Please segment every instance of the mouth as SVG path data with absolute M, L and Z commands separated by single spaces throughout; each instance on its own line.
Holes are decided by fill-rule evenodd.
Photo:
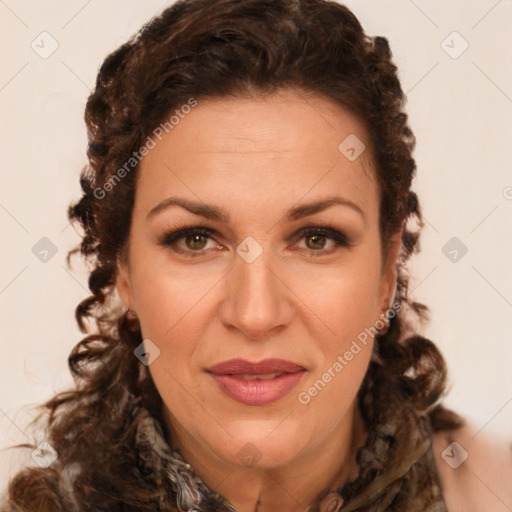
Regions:
M 252 362 L 241 359 L 234 359 L 217 364 L 207 370 L 223 393 L 233 400 L 246 405 L 264 405 L 275 402 L 286 396 L 296 387 L 306 371 L 304 367 L 291 362 L 279 359 L 269 359 L 258 362 Z

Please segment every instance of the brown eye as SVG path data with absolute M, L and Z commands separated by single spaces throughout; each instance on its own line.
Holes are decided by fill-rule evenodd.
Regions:
M 304 244 L 303 247 L 312 256 L 321 256 L 329 253 L 344 247 L 346 248 L 351 247 L 351 245 L 346 235 L 331 227 L 312 227 L 314 226 L 305 228 L 299 232 L 298 236 L 301 240 L 301 244 Z
M 185 237 L 185 244 L 189 250 L 200 250 L 204 248 L 207 243 L 207 237 L 203 235 L 199 234 L 192 234 L 194 235 L 189 235 Z
M 176 252 L 187 256 L 194 257 L 204 255 L 207 251 L 209 242 L 214 242 L 213 237 L 213 231 L 207 228 L 199 227 L 192 227 L 190 228 L 183 228 L 165 235 L 158 243 L 164 247 L 169 248 Z
M 315 250 L 320 250 L 324 248 L 326 243 L 327 238 L 325 235 L 313 234 L 314 235 L 307 236 L 306 239 L 306 244 L 310 249 Z

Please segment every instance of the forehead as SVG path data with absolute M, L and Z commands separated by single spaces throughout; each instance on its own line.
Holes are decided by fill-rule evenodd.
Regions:
M 363 123 L 345 109 L 332 101 L 316 96 L 293 93 L 279 93 L 267 97 L 253 98 L 234 97 L 199 100 L 194 108 L 176 112 L 172 127 L 158 137 L 150 133 L 156 144 L 141 161 L 137 188 L 138 206 L 146 210 L 167 196 L 179 193 L 194 199 L 229 201 L 234 207 L 255 208 L 265 206 L 277 209 L 287 203 L 294 204 L 303 197 L 309 200 L 337 192 L 371 209 L 376 209 L 378 200 L 370 145 Z

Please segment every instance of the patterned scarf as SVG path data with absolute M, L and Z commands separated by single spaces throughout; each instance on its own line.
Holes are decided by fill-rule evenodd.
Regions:
M 340 490 L 325 493 L 319 503 L 313 505 L 305 512 L 352 512 L 356 511 L 375 512 L 384 512 L 388 510 L 398 510 L 391 505 L 401 489 L 404 477 L 411 471 L 413 476 L 407 483 L 419 488 L 412 493 L 413 503 L 406 509 L 411 512 L 447 512 L 435 466 L 430 435 L 418 429 L 418 433 L 410 433 L 409 457 L 391 471 L 387 471 L 379 475 L 359 494 L 344 503 Z M 193 468 L 185 461 L 179 452 L 171 449 L 164 437 L 161 424 L 149 414 L 146 409 L 141 409 L 136 419 L 137 424 L 136 445 L 142 466 L 156 475 L 166 475 L 157 483 L 163 488 L 170 487 L 172 496 L 176 503 L 171 510 L 182 512 L 240 512 L 224 498 L 211 490 L 205 484 L 194 472 Z M 427 465 L 429 481 L 420 483 L 414 476 L 414 471 L 418 472 L 418 467 Z M 166 498 L 162 495 L 160 503 L 160 510 L 170 510 Z M 378 497 L 386 492 L 382 500 Z

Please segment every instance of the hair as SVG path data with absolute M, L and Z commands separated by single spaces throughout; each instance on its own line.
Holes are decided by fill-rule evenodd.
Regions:
M 368 37 L 350 9 L 329 0 L 180 0 L 144 25 L 138 33 L 104 59 L 84 112 L 88 133 L 88 163 L 81 174 L 82 197 L 69 207 L 68 218 L 83 230 L 81 245 L 68 253 L 68 260 L 78 252 L 90 266 L 89 287 L 92 294 L 76 307 L 76 320 L 86 337 L 75 346 L 69 357 L 69 366 L 76 383 L 75 389 L 60 393 L 42 406 L 46 437 L 60 456 L 50 468 L 25 468 L 9 484 L 8 495 L 14 511 L 68 511 L 76 501 L 84 507 L 79 510 L 120 511 L 176 510 L 170 502 L 164 508 L 156 507 L 157 484 L 137 467 L 134 451 L 134 419 L 141 406 L 162 422 L 162 402 L 148 370 L 132 353 L 142 341 L 139 322 L 123 310 L 115 291 L 118 256 L 128 240 L 138 166 L 112 184 L 117 171 L 138 151 L 156 127 L 192 98 L 263 96 L 287 89 L 323 96 L 343 106 L 365 123 L 374 155 L 376 179 L 380 190 L 380 235 L 384 252 L 392 235 L 403 227 L 395 302 L 396 315 L 390 319 L 388 332 L 376 337 L 373 357 L 359 391 L 358 404 L 369 436 L 357 455 L 359 475 L 340 490 L 345 501 L 369 488 L 376 477 L 401 465 L 410 450 L 410 432 L 425 428 L 428 434 L 459 427 L 463 420 L 441 405 L 447 382 L 446 362 L 434 344 L 417 333 L 415 326 L 427 318 L 427 307 L 408 299 L 408 277 L 405 263 L 417 249 L 422 220 L 418 198 L 410 187 L 417 168 L 412 153 L 416 142 L 404 110 L 405 98 L 386 37 Z M 421 466 L 401 477 L 401 486 L 378 496 L 381 503 L 395 499 L 390 506 L 395 511 L 425 510 L 430 498 L 428 468 Z M 362 511 L 384 510 L 371 500 L 356 509 Z M 81 471 L 73 473 L 79 463 Z

